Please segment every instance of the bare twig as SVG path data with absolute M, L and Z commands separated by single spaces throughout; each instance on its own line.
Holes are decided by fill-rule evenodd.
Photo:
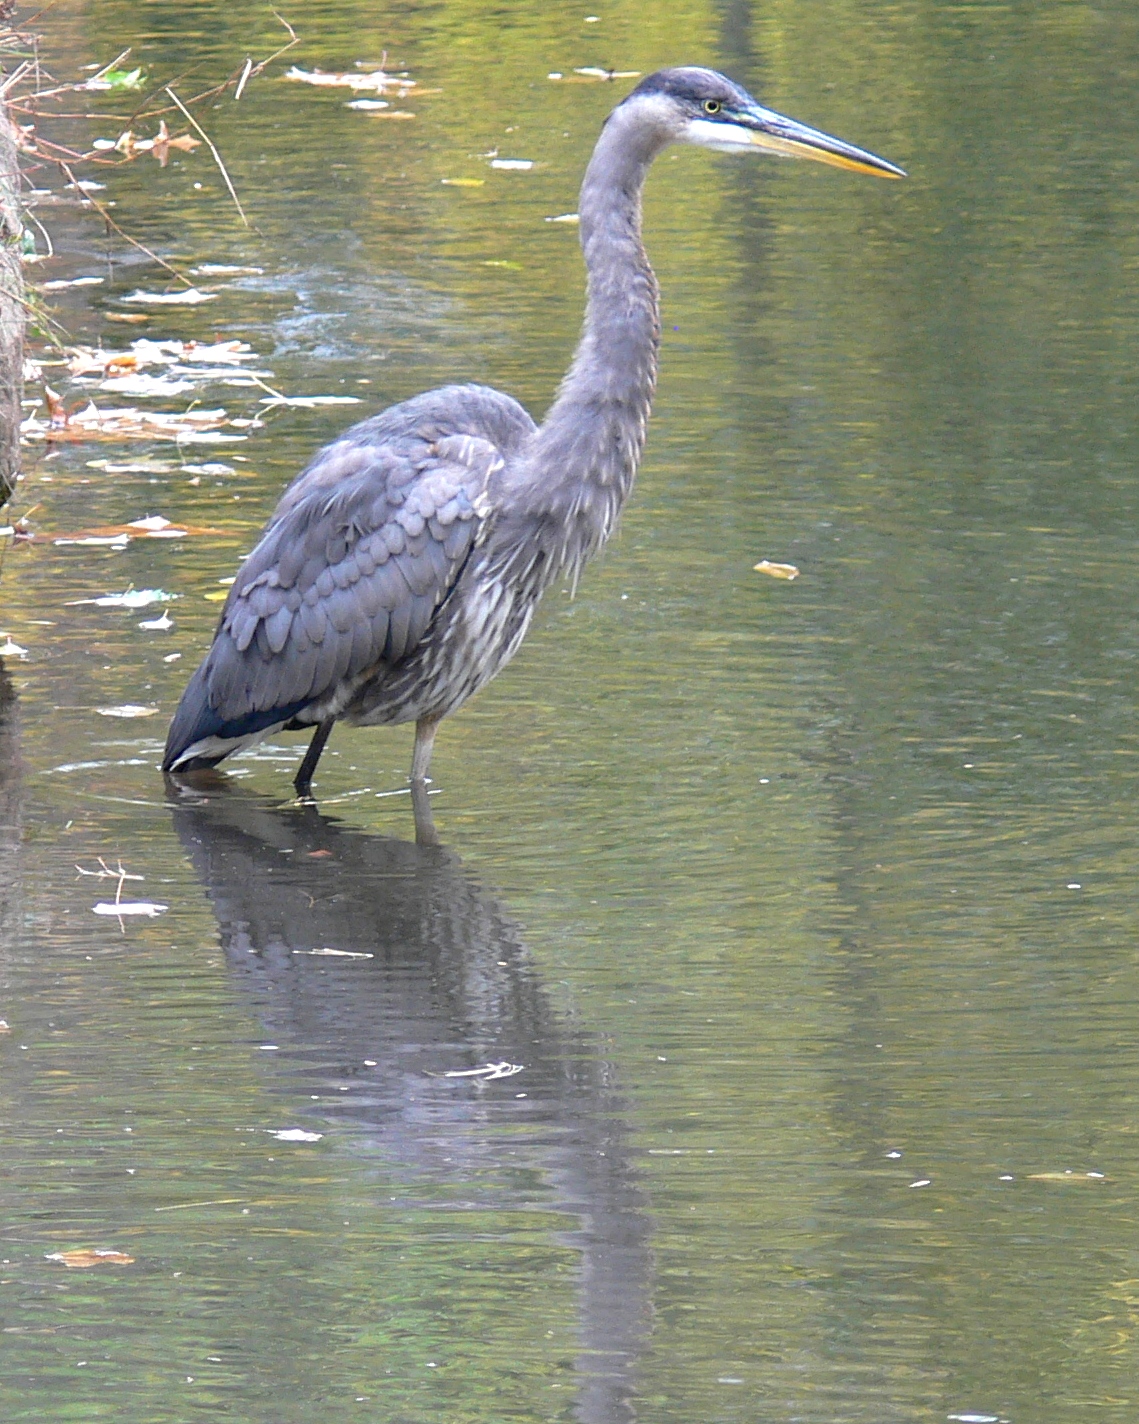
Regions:
M 160 257 L 144 244 L 132 237 L 114 221 L 107 209 L 88 193 L 84 196 L 110 227 L 123 239 L 157 263 L 188 288 L 195 284 L 187 277 Z M 67 177 L 74 185 L 77 181 L 73 171 L 67 163 L 62 160 L 56 160 Z
M 49 232 L 30 209 L 25 209 L 24 215 L 34 223 L 44 237 L 48 249 L 46 255 L 49 259 L 55 256 L 54 246 Z
M 241 218 L 247 228 L 252 228 L 250 224 L 219 152 L 212 140 L 171 88 L 167 87 L 166 92 L 208 146 Z

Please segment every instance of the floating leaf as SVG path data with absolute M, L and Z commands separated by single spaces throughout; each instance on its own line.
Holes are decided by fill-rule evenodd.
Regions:
M 112 1249 L 97 1249 L 79 1249 L 48 1254 L 45 1259 L 49 1261 L 60 1262 L 70 1269 L 84 1269 L 101 1265 L 127 1265 L 134 1264 L 134 1258 L 125 1252 Z
M 214 428 L 228 423 L 225 409 L 202 410 L 197 408 L 178 413 L 141 411 L 135 408 L 99 408 L 90 402 L 86 408 L 73 412 L 66 412 L 59 397 L 46 386 L 50 414 L 47 422 L 34 413 L 21 424 L 22 438 L 29 440 L 41 440 L 52 443 L 85 441 L 95 439 L 116 441 L 133 439 L 168 440 L 183 443 L 204 443 L 245 441 L 246 435 L 224 433 Z
M 754 570 L 765 574 L 772 578 L 791 581 L 798 577 L 800 572 L 797 566 L 769 561 L 765 559 L 754 566 Z
M 44 292 L 51 292 L 69 288 L 90 286 L 102 284 L 105 280 L 103 276 L 83 276 L 71 279 L 60 279 L 47 282 L 40 285 L 40 290 Z
M 132 473 L 166 474 L 182 467 L 173 461 L 145 458 L 123 462 L 103 459 L 86 461 L 87 468 L 99 470 L 109 474 Z
M 194 384 L 191 380 L 137 374 L 110 377 L 100 383 L 100 389 L 128 396 L 155 397 L 171 397 L 194 389 Z
M 143 323 L 151 320 L 150 315 L 143 313 L 124 313 L 107 311 L 103 313 L 105 319 L 110 322 L 134 324 Z
M 104 375 L 109 376 L 131 372 L 147 366 L 174 367 L 177 374 L 203 375 L 199 368 L 219 367 L 221 374 L 243 369 L 240 363 L 257 359 L 257 353 L 246 343 L 235 340 L 204 342 L 138 338 L 124 351 L 110 351 L 100 348 L 77 346 L 68 350 L 68 370 L 72 376 Z
M 146 80 L 143 71 L 140 67 L 128 71 L 112 68 L 104 70 L 92 76 L 83 84 L 77 87 L 90 91 L 102 92 L 112 90 L 128 90 L 141 88 Z
M 139 290 L 122 297 L 120 301 L 130 304 L 161 305 L 195 305 L 218 299 L 216 293 L 203 293 L 194 286 L 180 291 L 165 293 L 150 293 Z
M 478 1068 L 463 1070 L 447 1070 L 440 1074 L 429 1074 L 429 1076 L 454 1079 L 467 1078 L 476 1078 L 486 1082 L 517 1075 L 525 1066 L 504 1061 L 497 1063 L 488 1063 Z
M 95 709 L 98 714 L 103 716 L 121 719 L 136 719 L 149 717 L 157 714 L 159 710 L 157 707 L 134 704 L 123 704 L 115 707 L 99 708 Z M 96 913 L 105 913 L 97 908 Z
M 321 957 L 340 957 L 354 959 L 371 959 L 375 956 L 370 952 L 357 952 L 341 950 L 330 948 L 315 948 L 311 950 L 294 950 L 293 954 Z
M 93 906 L 93 912 L 98 915 L 120 917 L 124 916 L 143 917 L 157 917 L 168 910 L 168 905 L 151 902 L 117 902 L 100 902 Z
M 274 406 L 281 405 L 302 408 L 307 408 L 330 405 L 341 405 L 361 403 L 361 398 L 349 396 L 297 396 L 291 397 L 275 394 L 276 395 L 261 397 L 260 404 L 267 406 Z
M 484 186 L 486 181 L 485 179 L 477 178 L 444 178 L 440 180 L 443 185 L 461 187 L 467 187 L 472 188 Z
M 123 607 L 133 609 L 146 607 L 156 603 L 172 602 L 178 595 L 155 589 L 129 589 L 121 593 L 86 599 L 69 601 L 65 606 L 92 605 L 102 607 Z
M 187 133 L 171 137 L 164 120 L 160 120 L 159 134 L 153 140 L 137 140 L 134 147 L 140 151 L 151 151 L 163 169 L 167 164 L 171 149 L 190 152 L 201 144 L 201 140 Z
M 415 81 L 403 76 L 389 76 L 382 70 L 364 73 L 325 72 L 318 70 L 308 71 L 293 65 L 285 74 L 283 78 L 321 87 L 344 87 L 357 91 L 373 91 L 382 93 L 394 88 L 400 96 L 417 87 Z
M 1069 1184 L 1083 1184 L 1104 1182 L 1108 1180 L 1105 1174 L 1098 1172 L 1077 1173 L 1070 1170 L 1027 1174 L 1027 1180 L 1054 1182 Z

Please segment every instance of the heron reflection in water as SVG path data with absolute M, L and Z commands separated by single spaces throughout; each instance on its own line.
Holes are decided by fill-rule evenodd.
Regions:
M 0 946 L 9 951 L 19 942 L 20 914 L 20 877 L 19 870 L 22 822 L 23 783 L 18 698 L 2 659 L 0 659 Z
M 282 808 L 224 787 L 196 799 L 183 791 L 173 813 L 179 837 L 212 902 L 231 974 L 271 1040 L 284 1051 L 258 1067 L 280 1076 L 279 1089 L 343 1129 L 354 1158 L 367 1148 L 404 1179 L 462 1194 L 479 1213 L 471 1232 L 484 1231 L 487 1211 L 552 1210 L 578 1224 L 557 1239 L 578 1252 L 577 1417 L 587 1424 L 615 1424 L 630 1417 L 635 1363 L 648 1341 L 651 1280 L 649 1225 L 609 1067 L 590 1044 L 555 1013 L 513 921 L 449 851 L 347 829 L 309 804 Z M 501 1062 L 524 1065 L 524 1072 L 494 1082 L 444 1075 Z M 478 1281 L 465 1276 L 463 1293 L 478 1289 Z
M 318 760 L 336 720 L 362 725 L 416 722 L 411 785 L 424 786 L 438 724 L 499 672 L 519 648 L 542 592 L 557 579 L 576 580 L 585 561 L 605 542 L 630 491 L 642 451 L 656 376 L 659 332 L 658 288 L 641 239 L 642 189 L 650 164 L 669 143 L 810 158 L 858 172 L 898 178 L 903 170 L 871 154 L 762 107 L 737 84 L 709 68 L 685 67 L 659 71 L 646 79 L 610 113 L 594 148 L 579 197 L 580 233 L 588 279 L 584 329 L 569 371 L 540 428 L 513 398 L 480 385 L 454 385 L 422 394 L 357 425 L 319 453 L 287 490 L 230 590 L 211 649 L 185 689 L 168 734 L 164 771 L 203 769 L 279 730 L 316 729 L 295 779 L 297 793 L 307 797 Z M 417 836 L 428 843 L 435 838 L 426 796 L 415 796 Z

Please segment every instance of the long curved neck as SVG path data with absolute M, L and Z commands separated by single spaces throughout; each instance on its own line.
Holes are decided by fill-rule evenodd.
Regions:
M 616 109 L 602 131 L 585 174 L 579 202 L 580 234 L 587 272 L 587 305 L 582 334 L 570 369 L 524 461 L 525 508 L 563 531 L 562 547 L 550 551 L 562 568 L 576 567 L 605 541 L 631 488 L 643 447 L 656 377 L 659 336 L 658 287 L 641 239 L 641 192 L 648 167 L 668 139 L 630 106 Z

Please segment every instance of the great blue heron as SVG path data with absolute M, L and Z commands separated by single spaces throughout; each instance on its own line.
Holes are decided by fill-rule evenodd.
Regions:
M 414 397 L 355 426 L 321 452 L 289 486 L 231 588 L 209 653 L 191 678 L 169 728 L 163 770 L 203 769 L 279 730 L 316 729 L 293 784 L 304 797 L 335 720 L 357 725 L 417 723 L 411 778 L 419 839 L 434 838 L 425 786 L 437 725 L 500 671 L 519 648 L 542 592 L 557 578 L 575 579 L 582 565 L 607 539 L 630 490 L 643 448 L 656 374 L 659 337 L 658 288 L 641 239 L 641 192 L 650 163 L 670 142 L 809 158 L 859 172 L 898 178 L 904 171 L 862 150 L 761 107 L 745 90 L 712 69 L 687 67 L 662 70 L 643 80 L 609 115 L 595 146 L 581 189 L 578 215 L 589 290 L 583 331 L 573 362 L 541 427 L 512 397 L 479 385 L 449 386 Z

